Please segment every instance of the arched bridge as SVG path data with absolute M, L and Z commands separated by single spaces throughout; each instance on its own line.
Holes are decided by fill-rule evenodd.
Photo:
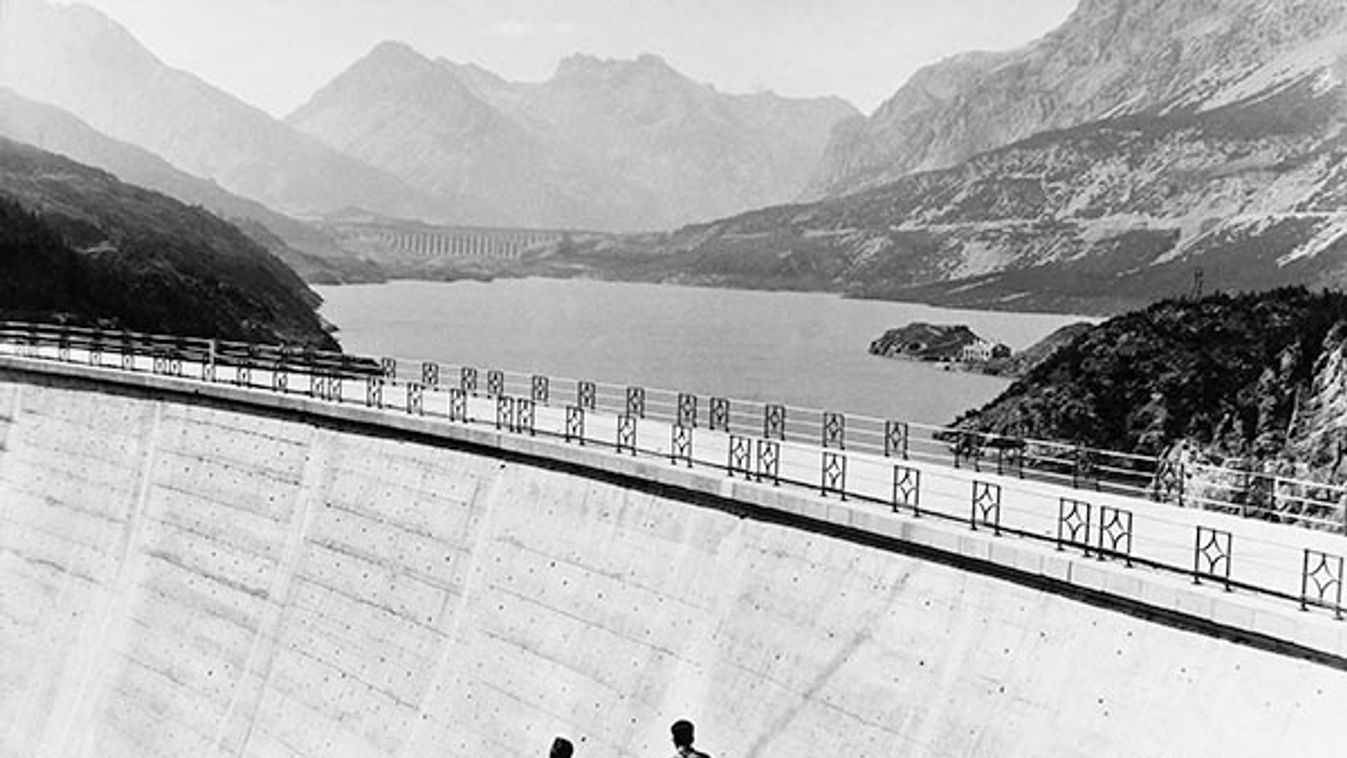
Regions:
M 1283 481 L 1230 484 L 1220 475 L 1045 443 L 970 439 L 898 422 L 434 362 L 367 359 L 251 345 L 9 324 L 0 335 L 0 756 L 534 756 L 565 734 L 585 757 L 667 753 L 667 724 L 691 717 L 708 753 L 739 756 L 1337 755 L 1347 673 L 1341 590 L 1344 543 L 1333 487 Z

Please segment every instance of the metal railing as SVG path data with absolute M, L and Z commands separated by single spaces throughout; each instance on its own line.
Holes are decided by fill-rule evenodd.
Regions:
M 1057 484 L 1077 489 L 1139 497 L 1178 506 L 1214 510 L 1260 520 L 1297 525 L 1347 534 L 1347 485 L 1311 481 L 1207 464 L 1178 463 L 1163 458 L 1095 448 L 1049 440 L 1012 437 L 899 420 L 652 388 L 529 374 L 448 363 L 388 359 L 393 370 L 388 379 L 417 382 L 443 390 L 455 387 L 470 395 L 529 397 L 536 402 L 570 403 L 587 410 L 621 414 L 772 439 L 950 466 L 954 468 Z
M 0 353 L 248 387 L 490 427 L 510 434 L 551 436 L 568 444 L 602 446 L 620 454 L 659 457 L 676 466 L 698 467 L 766 485 L 803 488 L 839 500 L 880 505 L 892 511 L 956 521 L 974 529 L 1041 542 L 1102 560 L 1157 569 L 1299 603 L 1301 608 L 1324 607 L 1341 619 L 1344 559 L 1341 538 L 1324 532 L 1329 525 L 1341 532 L 1344 487 L 1214 467 L 1180 466 L 1161 459 L 1052 442 L 976 434 L 947 428 L 775 404 L 435 362 L 363 357 L 286 347 L 0 321 Z M 1238 516 L 1318 527 L 1318 531 L 1240 529 Z M 1165 503 L 1196 507 L 1212 514 L 1157 505 Z

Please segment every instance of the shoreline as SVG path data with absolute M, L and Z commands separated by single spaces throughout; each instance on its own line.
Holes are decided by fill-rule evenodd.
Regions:
M 756 287 L 698 282 L 657 281 L 586 276 L 550 276 L 546 274 L 532 273 L 525 275 L 498 275 L 487 277 L 464 276 L 454 279 L 422 277 L 390 277 L 383 282 L 308 283 L 316 292 L 319 288 L 328 289 L 374 287 L 400 284 L 453 285 L 475 284 L 488 285 L 510 282 L 557 281 L 677 288 L 705 291 L 729 291 L 748 294 L 779 295 L 826 296 L 850 302 L 928 308 L 935 311 L 983 314 L 1012 314 L 1016 316 L 1051 318 L 1068 318 L 1074 321 L 1100 323 L 1113 315 L 1081 313 L 1069 311 L 991 308 L 942 304 L 925 300 L 904 300 L 862 296 L 836 290 Z

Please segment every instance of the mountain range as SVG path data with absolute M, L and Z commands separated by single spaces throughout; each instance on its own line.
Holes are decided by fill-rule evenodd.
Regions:
M 388 216 L 443 223 L 589 229 L 609 231 L 663 229 L 791 199 L 801 191 L 822 154 L 834 124 L 859 113 L 839 98 L 791 99 L 772 94 L 728 95 L 687 78 L 654 55 L 616 62 L 577 55 L 562 62 L 553 78 L 541 83 L 512 83 L 475 65 L 428 59 L 402 43 L 383 43 L 338 76 L 282 122 L 193 75 L 164 64 L 115 21 L 84 5 L 58 5 L 42 0 L 6 0 L 0 7 L 0 85 L 18 96 L 63 109 L 106 136 L 148 150 L 184 172 L 215 181 L 223 189 L 288 214 L 319 215 L 356 209 Z
M 1347 7 L 1337 0 L 1152 3 L 1086 0 L 1062 28 L 1016 53 L 963 56 L 920 74 L 866 124 L 850 122 L 838 128 L 822 172 L 837 167 L 824 200 L 778 206 L 647 237 L 597 241 L 588 250 L 567 251 L 572 262 L 624 260 L 619 276 L 711 284 L 833 290 L 864 297 L 918 300 L 965 307 L 1114 312 L 1194 289 L 1255 289 L 1278 285 L 1341 285 L 1347 277 Z M 919 92 L 927 92 L 927 109 L 904 123 L 940 136 L 938 143 L 883 125 L 901 107 L 918 111 Z M 860 133 L 872 144 L 856 154 L 875 158 L 865 166 L 837 159 Z
M 116 23 L 89 8 L 26 0 L 0 3 L 0 95 L 2 133 L 61 151 L 241 220 L 254 236 L 305 254 L 332 254 L 339 240 L 271 210 L 327 216 L 372 214 L 438 222 L 567 228 L 558 244 L 517 261 L 465 261 L 479 275 L 581 275 L 746 287 L 808 289 L 972 307 L 1112 312 L 1188 291 L 1347 282 L 1347 4 L 1335 0 L 1083 0 L 1061 27 L 1019 50 L 960 54 L 918 72 L 869 118 L 839 100 L 724 94 L 684 77 L 657 55 L 619 61 L 572 55 L 544 82 L 514 83 L 476 65 L 429 58 L 398 42 L 379 44 L 281 122 L 158 60 Z
M 661 229 L 789 200 L 803 190 L 835 124 L 858 112 L 839 98 L 791 99 L 768 93 L 732 96 L 688 79 L 655 54 L 621 62 L 577 54 L 561 61 L 553 77 L 540 83 L 511 82 L 477 66 L 427 58 L 403 43 L 385 42 L 337 77 L 285 120 L 295 128 L 465 210 L 472 217 L 505 224 L 607 230 Z
M 878 186 L 912 173 L 951 167 L 979 154 L 1039 134 L 1101 120 L 1137 115 L 1210 110 L 1264 94 L 1299 77 L 1330 69 L 1343 53 L 1347 4 L 1328 0 L 1084 0 L 1059 28 L 1021 49 L 1005 52 L 974 52 L 955 56 L 918 71 L 870 117 L 853 119 L 839 128 L 810 184 L 806 198 L 835 197 Z
M 129 32 L 102 13 L 83 5 L 56 5 L 40 0 L 6 0 L 0 7 L 0 85 L 26 98 L 63 108 L 105 135 L 148 150 L 190 174 L 214 180 L 225 189 L 284 212 L 305 213 L 354 206 L 396 215 L 443 217 L 450 215 L 438 202 L 392 176 L 319 143 L 192 74 L 169 67 L 142 46 Z
M 240 225 L 244 231 L 312 283 L 338 283 L 383 280 L 381 272 L 345 253 L 339 241 L 312 225 L 277 212 L 260 203 L 234 194 L 211 181 L 188 174 L 147 150 L 102 134 L 74 115 L 56 107 L 24 98 L 9 90 L 0 87 L 0 136 L 69 157 L 81 163 L 108 171 L 126 182 L 163 193 L 185 203 L 201 206 Z

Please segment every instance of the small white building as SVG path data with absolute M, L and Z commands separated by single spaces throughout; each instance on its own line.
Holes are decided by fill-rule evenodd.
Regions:
M 1010 348 L 1004 344 L 994 343 L 984 339 L 980 339 L 975 342 L 965 346 L 961 349 L 960 358 L 962 362 L 971 363 L 992 360 L 990 359 L 1009 357 L 1011 353 Z

